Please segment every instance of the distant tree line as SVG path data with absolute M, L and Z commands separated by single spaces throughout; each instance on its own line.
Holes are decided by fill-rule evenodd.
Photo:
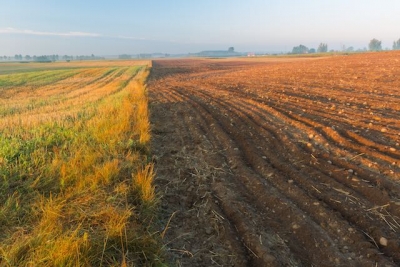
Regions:
M 12 57 L 10 56 L 0 56 L 0 60 L 3 61 L 24 61 L 45 62 L 53 62 L 61 60 L 69 61 L 74 60 L 99 60 L 104 59 L 104 57 L 100 57 L 93 54 L 89 56 L 85 55 L 77 56 L 73 56 L 65 55 L 61 57 L 58 55 L 44 55 L 38 56 L 34 55 L 34 56 L 27 55 L 23 57 L 21 54 L 17 54 Z
M 80 56 L 76 56 L 75 59 L 76 60 L 101 60 L 106 58 L 102 57 L 96 56 L 93 54 L 90 56 L 83 56 L 85 55 Z
M 382 42 L 374 38 L 374 39 L 371 40 L 369 44 L 369 50 L 372 51 L 381 51 L 382 49 Z M 399 40 L 393 42 L 392 50 L 400 50 L 400 39 L 397 39 Z
M 122 54 L 117 57 L 120 59 L 130 59 L 133 57 L 130 55 L 126 54 Z
M 301 54 L 314 53 L 318 52 L 319 53 L 324 53 L 328 52 L 328 45 L 325 43 L 320 43 L 317 49 L 313 48 L 309 48 L 304 45 L 301 44 L 301 45 L 293 47 L 292 52 L 292 54 Z
M 304 45 L 301 44 L 301 45 L 293 47 L 291 54 L 299 54 L 316 53 L 314 52 L 320 53 L 324 53 L 328 52 L 328 45 L 325 43 L 320 43 L 317 49 L 311 48 L 310 49 Z M 375 38 L 369 41 L 368 48 L 371 51 L 379 51 L 383 50 L 382 47 L 382 41 L 379 40 Z M 347 48 L 343 45 L 341 49 L 342 52 L 362 52 L 367 51 L 367 48 L 355 50 L 354 47 L 351 46 Z M 399 40 L 393 42 L 392 50 L 400 50 L 400 39 L 397 39 Z M 334 50 L 330 50 L 330 52 L 334 52 Z M 388 48 L 385 49 L 388 50 Z

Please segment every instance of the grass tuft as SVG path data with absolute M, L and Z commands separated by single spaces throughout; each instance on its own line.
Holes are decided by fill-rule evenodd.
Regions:
M 133 185 L 134 189 L 139 196 L 140 196 L 140 200 L 144 203 L 143 204 L 147 206 L 155 202 L 155 192 L 153 184 L 154 172 L 154 168 L 153 164 L 149 164 L 144 167 L 144 168 L 140 170 L 135 174 L 131 175 L 133 176 Z

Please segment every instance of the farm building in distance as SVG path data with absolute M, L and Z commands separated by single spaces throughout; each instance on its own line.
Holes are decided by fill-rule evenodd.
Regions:
M 231 47 L 227 50 L 219 50 L 203 51 L 198 53 L 190 54 L 191 56 L 206 57 L 229 57 L 242 56 L 242 53 L 236 52 L 234 51 L 234 47 Z

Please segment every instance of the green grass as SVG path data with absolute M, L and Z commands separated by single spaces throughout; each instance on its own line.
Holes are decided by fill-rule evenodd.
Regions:
M 152 165 L 148 161 L 148 144 L 150 140 L 146 89 L 144 85 L 148 70 L 146 66 L 119 67 L 111 66 L 93 78 L 93 85 L 109 74 L 125 68 L 121 75 L 116 76 L 118 88 L 101 91 L 102 96 L 95 101 L 84 102 L 74 114 L 53 120 L 37 123 L 29 127 L 19 127 L 9 128 L 0 132 L 0 266 L 163 266 L 161 246 L 159 242 L 160 234 L 154 230 L 157 202 L 152 183 L 154 174 Z M 44 84 L 57 83 L 78 70 L 51 70 L 8 75 L 6 80 L 11 81 L 21 90 L 40 80 Z M 3 111 L 3 117 L 13 113 Z M 39 108 L 33 105 L 32 112 Z M 19 119 L 10 116 L 10 120 Z
M 4 75 L 0 75 L 0 87 L 11 87 L 27 85 L 34 86 L 43 86 L 49 84 L 54 83 L 72 76 L 80 72 L 82 70 L 62 70 L 42 71 L 26 73 L 12 74 Z
M 24 64 L 13 62 L 5 62 L 0 61 L 0 75 L 8 74 L 25 73 L 41 71 L 55 70 L 78 69 L 83 68 L 72 63 L 70 63 L 69 67 L 68 65 L 57 63 L 34 63 L 36 62 L 22 63 Z

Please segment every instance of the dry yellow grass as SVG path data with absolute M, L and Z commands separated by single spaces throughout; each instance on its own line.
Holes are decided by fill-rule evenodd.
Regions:
M 7 85 L 2 87 L 0 118 L 0 209 L 0 266 L 163 266 L 160 257 L 160 247 L 157 241 L 157 234 L 153 233 L 150 222 L 153 221 L 155 197 L 153 182 L 154 173 L 152 165 L 147 162 L 150 131 L 145 83 L 149 66 L 148 62 L 117 61 L 113 62 L 91 62 L 77 63 L 73 68 L 0 75 L 0 82 Z M 56 67 L 71 66 L 64 63 Z M 35 84 L 37 79 L 42 81 L 39 85 Z
M 134 189 L 140 196 L 143 201 L 148 205 L 154 203 L 155 198 L 155 194 L 153 186 L 154 170 L 154 169 L 153 165 L 149 164 L 142 169 L 140 170 L 135 174 L 132 174 L 133 180 L 133 185 Z

